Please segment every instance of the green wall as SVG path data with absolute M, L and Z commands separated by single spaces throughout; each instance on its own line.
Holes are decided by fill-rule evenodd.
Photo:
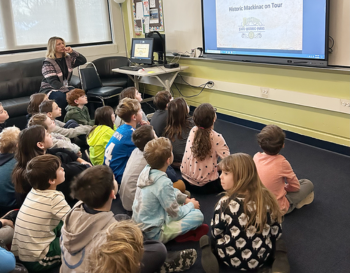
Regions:
M 273 123 L 289 131 L 342 145 L 350 146 L 350 115 L 341 113 L 284 103 L 213 90 L 205 90 L 197 97 L 186 99 L 189 105 L 197 106 L 202 103 L 209 102 L 217 108 L 218 112 L 240 118 L 265 124 Z M 179 62 L 189 67 L 183 75 L 199 78 L 236 83 L 280 89 L 336 98 L 350 99 L 350 72 L 345 72 L 329 70 L 298 68 L 253 64 L 185 59 Z M 184 85 L 178 85 L 184 95 L 192 95 L 199 92 L 201 88 L 194 88 Z M 140 87 L 150 94 L 155 94 L 160 88 L 148 85 Z M 176 88 L 172 90 L 178 95 Z

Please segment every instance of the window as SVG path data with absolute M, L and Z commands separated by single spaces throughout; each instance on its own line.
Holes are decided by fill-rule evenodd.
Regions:
M 46 48 L 47 42 L 50 37 L 57 36 L 64 38 L 68 45 L 100 44 L 112 42 L 108 3 L 108 0 L 0 0 L 0 54 L 22 51 L 29 51 Z

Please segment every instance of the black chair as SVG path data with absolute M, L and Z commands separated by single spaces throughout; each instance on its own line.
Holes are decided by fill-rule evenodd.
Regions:
M 78 67 L 78 70 L 82 88 L 86 93 L 88 99 L 93 98 L 99 99 L 102 103 L 105 107 L 105 100 L 110 99 L 119 95 L 124 88 L 123 87 L 107 86 L 103 86 L 101 80 L 94 64 L 90 62 L 88 62 L 85 67 L 81 66 Z
M 91 62 L 95 65 L 101 80 L 103 86 L 113 86 L 126 88 L 127 87 L 133 86 L 133 81 L 126 75 L 121 73 L 113 72 L 112 69 L 117 68 L 124 66 L 128 66 L 129 61 L 128 58 L 121 56 L 113 56 L 109 57 L 105 57 L 97 59 Z

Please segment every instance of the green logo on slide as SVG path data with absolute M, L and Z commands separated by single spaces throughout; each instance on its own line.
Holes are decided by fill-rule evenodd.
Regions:
M 244 38 L 254 39 L 255 38 L 262 38 L 262 33 L 265 32 L 265 27 L 259 19 L 252 17 L 248 17 L 250 18 L 243 18 L 243 22 L 242 23 L 240 27 L 239 25 L 239 32 L 241 33 L 241 37 Z

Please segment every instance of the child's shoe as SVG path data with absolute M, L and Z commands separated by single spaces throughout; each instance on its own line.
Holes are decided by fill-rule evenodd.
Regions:
M 206 224 L 202 224 L 201 226 L 194 230 L 191 230 L 188 232 L 175 238 L 175 241 L 178 242 L 195 241 L 199 241 L 202 236 L 207 235 L 207 234 L 209 230 L 209 226 Z
M 287 255 L 287 249 L 285 243 L 282 239 L 280 239 L 276 241 L 276 248 L 275 255 L 275 259 L 272 265 L 272 273 L 290 273 L 290 267 Z
M 209 236 L 205 235 L 201 237 L 200 242 L 200 247 L 202 250 L 201 263 L 203 268 L 206 273 L 219 273 L 219 265 L 217 259 L 213 253 L 211 247 L 210 239 Z
M 196 261 L 197 257 L 197 253 L 195 249 L 187 249 L 185 250 L 173 252 L 168 252 L 168 254 L 165 262 L 162 266 L 160 270 L 161 273 L 174 272 L 181 272 L 189 269 Z
M 304 199 L 296 205 L 296 208 L 299 209 L 305 205 L 311 204 L 313 202 L 314 198 L 314 191 L 312 192 Z

